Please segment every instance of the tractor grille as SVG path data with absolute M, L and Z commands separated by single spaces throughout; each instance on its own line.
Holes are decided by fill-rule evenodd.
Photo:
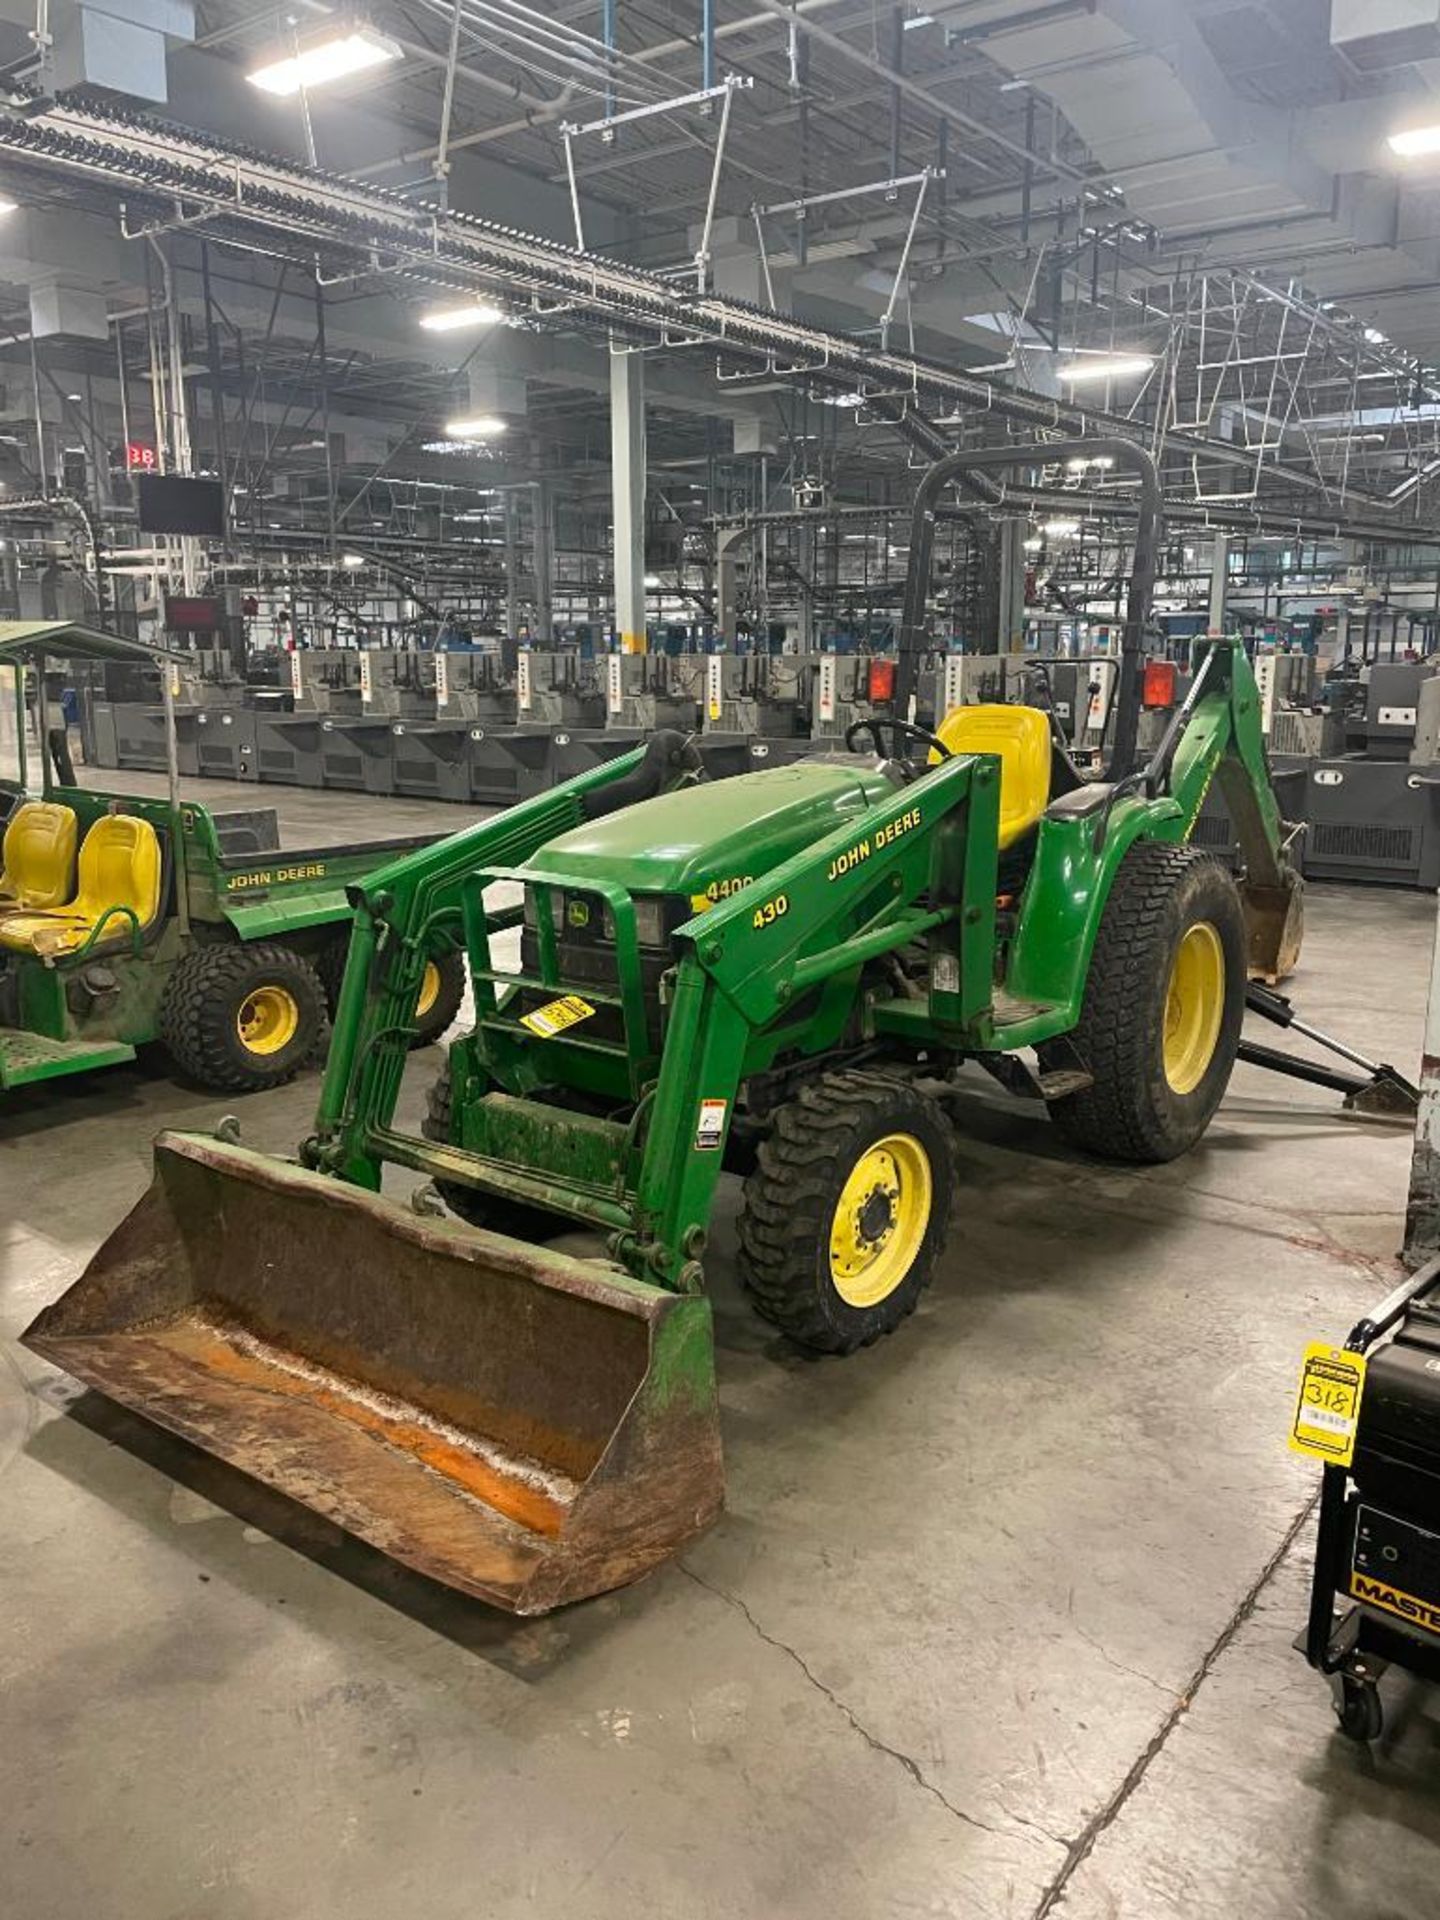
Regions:
M 547 989 L 525 990 L 520 997 L 520 1012 L 530 1012 L 569 991 L 584 995 L 587 986 L 614 993 L 619 988 L 615 948 L 611 943 L 564 937 L 556 943 L 562 985 L 553 992 Z M 670 952 L 642 949 L 640 958 L 648 1040 L 657 1052 L 663 1042 L 659 991 L 662 975 L 674 965 Z M 602 1006 L 576 1035 L 620 1043 L 624 1040 L 623 1017 L 618 1007 Z M 525 973 L 539 974 L 540 965 L 538 939 L 533 929 L 525 928 L 521 944 L 521 967 Z

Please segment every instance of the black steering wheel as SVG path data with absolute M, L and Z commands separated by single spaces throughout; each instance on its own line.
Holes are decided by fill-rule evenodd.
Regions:
M 868 735 L 878 758 L 903 759 L 900 749 L 903 742 L 913 739 L 938 752 L 945 759 L 953 757 L 950 749 L 933 733 L 911 722 L 891 716 L 873 716 L 857 720 L 846 729 L 845 740 L 847 751 L 859 751 L 856 744 L 857 736 Z M 887 727 L 891 731 L 892 747 L 888 756 L 884 742 L 884 731 Z

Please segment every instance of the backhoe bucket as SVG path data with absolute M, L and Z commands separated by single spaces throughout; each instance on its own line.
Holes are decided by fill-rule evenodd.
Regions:
M 646 1285 L 614 1270 L 480 1231 L 419 1217 L 372 1193 L 206 1136 L 166 1133 L 156 1142 L 153 1185 L 62 1298 L 35 1319 L 23 1342 L 80 1380 L 287 1495 L 430 1578 L 518 1614 L 534 1614 L 626 1584 L 665 1560 L 718 1516 L 723 1490 L 709 1303 Z

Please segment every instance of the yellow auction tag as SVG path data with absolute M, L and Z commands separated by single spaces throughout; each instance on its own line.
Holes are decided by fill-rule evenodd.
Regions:
M 538 1037 L 548 1039 L 594 1015 L 597 1009 L 579 996 L 567 996 L 521 1017 L 521 1024 Z
M 1347 1468 L 1352 1462 L 1366 1367 L 1365 1356 L 1321 1342 L 1311 1342 L 1305 1349 L 1289 1444 L 1293 1450 Z

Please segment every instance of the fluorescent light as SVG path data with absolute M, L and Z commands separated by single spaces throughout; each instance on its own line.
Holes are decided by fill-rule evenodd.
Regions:
M 347 552 L 342 555 L 341 565 L 348 569 L 360 568 L 366 565 L 365 556 L 352 552 Z
M 494 415 L 479 415 L 446 421 L 444 431 L 450 439 L 482 439 L 503 433 L 506 429 L 505 421 Z
M 904 20 L 902 30 L 906 32 L 934 24 L 934 16 L 928 13 L 921 13 Z
M 659 576 L 654 574 L 646 574 L 643 578 L 643 584 L 646 589 L 655 589 L 660 587 L 661 583 Z
M 1070 362 L 1057 370 L 1060 379 L 1071 383 L 1134 376 L 1148 372 L 1154 365 L 1153 355 L 1131 354 L 1099 355 Z
M 1040 536 L 1035 535 L 1026 538 L 1022 543 L 1024 551 L 1031 552 L 1039 551 L 1044 543 Z
M 401 49 L 395 42 L 367 28 L 309 45 L 295 54 L 260 67 L 246 75 L 250 83 L 272 94 L 286 96 L 370 69 L 401 57 Z
M 1440 124 L 1431 124 L 1393 133 L 1388 136 L 1387 143 L 1393 152 L 1402 157 L 1419 157 L 1440 152 Z
M 426 330 L 445 331 L 471 326 L 493 324 L 505 318 L 504 310 L 487 302 L 476 300 L 452 307 L 427 310 L 419 316 L 419 325 Z
M 1073 473 L 1080 473 L 1090 467 L 1103 470 L 1107 470 L 1113 467 L 1115 461 L 1109 456 L 1081 457 L 1072 458 L 1066 462 L 1067 470 Z
M 1046 535 L 1059 538 L 1075 536 L 1080 530 L 1080 521 L 1071 519 L 1053 519 L 1043 524 L 1043 530 Z
M 1388 344 L 1388 337 L 1379 329 L 1368 325 L 1363 331 L 1363 337 L 1367 343 L 1378 346 Z

